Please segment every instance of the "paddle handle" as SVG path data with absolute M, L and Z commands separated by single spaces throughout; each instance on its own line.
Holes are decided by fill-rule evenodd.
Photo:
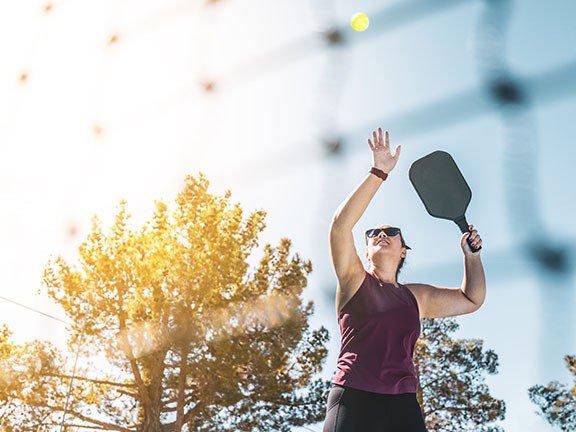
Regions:
M 469 225 L 467 221 L 466 220 L 465 216 L 462 216 L 462 217 L 454 221 L 458 226 L 460 229 L 462 233 L 470 232 Z M 477 247 L 477 248 L 473 246 L 469 237 L 466 240 L 472 251 L 474 253 L 478 252 L 483 247 Z

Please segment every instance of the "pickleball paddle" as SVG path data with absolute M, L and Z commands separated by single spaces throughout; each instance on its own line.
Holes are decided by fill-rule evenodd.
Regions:
M 466 219 L 465 213 L 472 196 L 471 190 L 455 162 L 449 153 L 442 151 L 435 151 L 415 161 L 411 166 L 409 172 L 409 178 L 429 214 L 434 217 L 455 221 L 462 233 L 469 232 L 469 225 Z M 474 248 L 468 237 L 467 242 L 474 253 L 482 248 Z

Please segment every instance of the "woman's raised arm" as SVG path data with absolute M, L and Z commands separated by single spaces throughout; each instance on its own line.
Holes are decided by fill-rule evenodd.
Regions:
M 330 251 L 333 264 L 338 280 L 338 285 L 336 306 L 338 311 L 341 301 L 346 302 L 353 294 L 352 290 L 358 288 L 364 277 L 364 267 L 355 247 L 352 230 L 364 212 L 384 180 L 377 175 L 370 173 L 363 180 L 355 190 L 343 201 L 334 214 L 330 228 Z M 373 156 L 373 167 L 387 175 L 392 171 L 398 160 L 402 146 L 398 146 L 393 155 L 390 148 L 388 131 L 382 137 L 382 131 L 380 127 L 377 132 L 373 130 L 372 139 L 368 139 L 368 143 Z

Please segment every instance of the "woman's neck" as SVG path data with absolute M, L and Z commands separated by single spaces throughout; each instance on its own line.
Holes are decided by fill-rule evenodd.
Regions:
M 372 263 L 370 267 L 370 271 L 375 277 L 377 279 L 381 286 L 385 283 L 394 285 L 398 286 L 396 278 L 396 270 L 394 269 L 378 266 L 376 266 Z

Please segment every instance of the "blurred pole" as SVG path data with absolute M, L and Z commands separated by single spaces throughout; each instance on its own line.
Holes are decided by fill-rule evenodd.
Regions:
M 476 55 L 478 71 L 487 96 L 500 116 L 503 132 L 504 185 L 510 231 L 514 233 L 516 248 L 510 251 L 527 257 L 535 266 L 534 270 L 538 283 L 540 315 L 536 317 L 524 316 L 528 320 L 535 319 L 539 320 L 535 359 L 528 360 L 535 362 L 538 373 L 543 379 L 551 379 L 550 368 L 560 364 L 570 345 L 567 341 L 574 341 L 574 327 L 571 307 L 574 303 L 574 289 L 571 274 L 570 251 L 565 245 L 553 240 L 542 215 L 541 200 L 539 188 L 540 147 L 538 137 L 538 123 L 528 89 L 509 69 L 505 54 L 506 37 L 513 5 L 511 0 L 485 0 L 485 7 L 479 21 L 476 36 Z M 519 292 L 517 297 L 521 298 L 524 293 Z M 519 332 L 523 327 L 518 322 Z

